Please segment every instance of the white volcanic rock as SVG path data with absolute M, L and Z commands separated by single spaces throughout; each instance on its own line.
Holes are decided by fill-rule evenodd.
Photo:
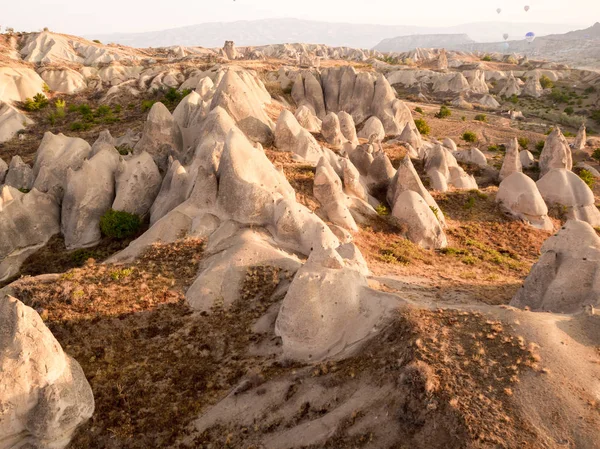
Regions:
M 34 122 L 18 110 L 7 103 L 0 101 L 0 144 L 10 140 L 18 134 L 18 132 L 24 129 L 29 125 L 33 124 Z
M 339 240 L 330 229 L 317 215 L 301 204 L 297 203 L 295 198 L 285 198 L 278 201 L 275 206 L 275 214 L 273 224 L 273 234 L 278 242 L 284 247 L 307 256 L 314 250 L 322 249 L 337 248 L 340 244 Z
M 512 72 L 511 72 L 505 84 L 504 88 L 500 91 L 499 95 L 501 96 L 510 97 L 514 95 L 519 96 L 521 95 L 521 88 L 517 80 Z
M 206 251 L 199 268 L 199 274 L 186 293 L 187 302 L 194 310 L 210 312 L 213 307 L 218 306 L 228 309 L 237 301 L 247 294 L 243 289 L 243 285 L 249 270 L 257 266 L 268 266 L 280 269 L 292 276 L 302 265 L 298 258 L 278 248 L 264 229 L 239 229 L 231 237 L 219 238 L 221 233 L 220 229 L 209 237 Z M 222 225 L 222 227 L 230 226 L 230 222 Z
M 239 129 L 243 131 L 249 139 L 265 145 L 271 144 L 273 140 L 273 123 L 264 110 L 265 105 L 270 102 L 271 98 L 261 81 L 255 75 L 243 70 L 234 70 L 230 69 L 224 72 L 220 81 L 216 85 L 216 89 L 212 99 L 210 109 L 221 107 L 226 110 L 236 123 Z
M 430 207 L 425 201 L 421 195 L 414 191 L 410 190 L 405 190 L 397 196 L 397 200 L 392 209 L 392 216 L 403 226 L 407 229 L 406 235 L 409 240 L 418 245 L 426 249 L 439 249 L 447 246 L 447 240 L 441 224 Z
M 522 172 L 522 166 L 520 158 L 519 148 L 519 144 L 516 137 L 511 139 L 509 143 L 506 147 L 506 151 L 502 166 L 499 175 L 499 180 L 501 181 L 505 179 L 511 175 L 516 172 Z
M 317 166 L 314 180 L 313 191 L 315 197 L 319 202 L 323 208 L 329 220 L 333 223 L 346 229 L 354 231 L 358 231 L 358 227 L 348 207 L 348 198 L 343 192 L 341 180 L 330 165 L 323 161 Z
M 458 72 L 459 73 L 442 74 L 436 78 L 433 84 L 432 89 L 433 93 L 461 93 L 469 91 L 471 87 L 469 83 L 462 73 Z
M 147 152 L 143 152 L 136 155 L 130 155 L 125 158 L 121 157 L 118 164 L 115 176 L 116 186 L 116 196 L 111 208 L 115 210 L 123 211 L 143 217 L 147 215 L 156 198 L 161 187 L 162 179 L 159 170 L 151 156 Z
M 119 161 L 119 153 L 113 148 L 111 149 L 103 149 L 90 159 L 85 160 L 80 170 L 74 171 L 70 168 L 67 169 L 65 189 L 61 217 L 61 228 L 65 241 L 66 249 L 73 249 L 93 246 L 99 242 L 101 238 L 99 223 L 103 214 L 111 208 L 115 195 L 115 174 Z
M 414 149 L 418 152 L 422 146 L 422 142 L 420 134 L 418 130 L 414 129 L 407 123 L 402 132 L 397 139 L 399 141 L 410 145 Z
M 184 162 L 187 164 L 201 165 L 208 169 L 210 166 L 215 173 L 218 168 L 222 152 L 227 136 L 232 129 L 236 127 L 235 122 L 223 108 L 217 107 L 208 114 L 200 127 L 196 128 L 192 128 L 195 133 L 195 141 L 198 142 L 194 149 L 186 154 Z
M 435 215 L 442 226 L 445 226 L 445 219 L 443 213 L 434 199 L 424 186 L 415 169 L 410 158 L 406 155 L 400 162 L 399 167 L 396 174 L 391 182 L 387 191 L 387 201 L 392 207 L 396 204 L 401 193 L 408 191 L 413 191 L 419 194 L 425 201 L 432 211 L 436 210 Z
M 224 212 L 233 219 L 244 224 L 266 225 L 274 222 L 274 210 L 276 200 L 280 198 L 295 198 L 295 192 L 288 182 L 283 173 L 279 172 L 260 149 L 254 148 L 241 132 L 234 127 L 229 134 L 220 161 L 218 172 L 219 183 L 218 202 Z
M 375 141 L 381 142 L 385 137 L 385 131 L 382 123 L 377 117 L 373 116 L 368 119 L 364 124 L 360 132 L 358 133 L 358 137 L 366 139 L 371 140 L 372 136 L 375 136 Z
M 522 90 L 523 95 L 532 97 L 537 98 L 542 97 L 544 90 L 541 85 L 539 79 L 539 74 L 534 76 L 529 76 Z
M 489 90 L 488 86 L 486 82 L 485 72 L 481 70 L 474 70 L 470 71 L 464 72 L 463 73 L 469 84 L 469 89 L 471 93 L 478 94 L 488 94 Z
M 33 167 L 34 187 L 40 191 L 52 193 L 61 199 L 64 192 L 66 176 L 68 169 L 79 170 L 83 164 L 84 160 L 91 157 L 92 151 L 90 145 L 84 140 L 80 138 L 68 137 L 62 134 L 55 135 L 50 132 L 46 132 L 37 151 Z
M 7 102 L 13 102 L 17 101 L 22 102 L 28 98 L 32 98 L 39 93 L 43 93 L 45 83 L 41 77 L 33 70 L 29 68 L 19 67 L 0 67 L 0 101 Z
M 575 219 L 587 222 L 594 227 L 600 226 L 600 212 L 595 205 L 595 201 L 594 194 L 585 182 L 578 176 L 569 170 L 562 168 L 557 168 L 550 171 L 537 182 L 537 187 L 548 206 L 560 206 L 566 209 L 566 216 L 570 219 Z
M 292 113 L 287 110 L 283 110 L 278 119 L 275 131 L 275 144 L 279 150 L 293 153 L 308 162 L 316 164 L 323 155 L 324 151 L 313 136 L 304 128 L 300 125 Z
M 352 163 L 358 170 L 361 176 L 368 176 L 371 165 L 374 159 L 373 152 L 373 146 L 370 144 L 363 144 L 351 149 L 349 148 L 347 152 L 348 156 Z
M 34 180 L 32 169 L 29 165 L 24 163 L 20 156 L 16 155 L 11 160 L 4 182 L 7 185 L 22 190 L 29 190 L 32 188 Z
M 355 124 L 353 119 L 351 115 L 344 111 L 337 113 L 340 124 L 340 129 L 342 134 L 346 140 L 355 145 L 359 145 Z
M 160 190 L 151 206 L 150 213 L 150 224 L 152 225 L 188 198 L 193 188 L 196 176 L 194 171 L 189 167 L 184 167 L 179 161 L 169 158 L 169 166 L 161 185 L 159 180 Z
M 59 205 L 54 197 L 40 192 L 35 189 L 25 194 L 7 185 L 0 190 L 0 244 L 0 282 L 18 273 L 21 265 L 27 257 L 46 244 L 49 239 L 60 231 L 60 210 Z
M 332 249 L 325 251 L 314 251 L 301 269 L 297 272 L 283 301 L 275 325 L 275 333 L 282 338 L 284 357 L 305 362 L 316 362 L 328 357 L 332 357 L 350 347 L 355 346 L 374 332 L 385 323 L 388 312 L 393 305 L 397 306 L 396 300 L 370 289 L 366 279 L 359 271 L 349 266 L 344 258 L 336 251 Z
M 374 155 L 373 159 L 368 169 L 368 174 L 366 180 L 367 185 L 372 192 L 378 189 L 387 189 L 394 176 L 396 175 L 396 171 L 390 161 L 389 158 L 384 151 L 377 151 Z
M 6 175 L 8 171 L 8 165 L 5 161 L 0 158 L 0 185 L 4 184 L 4 182 Z
M 443 146 L 452 152 L 454 152 L 458 151 L 458 148 L 455 142 L 450 138 L 446 137 L 443 141 L 442 144 Z
M 582 124 L 579 129 L 574 142 L 573 145 L 573 149 L 576 150 L 581 150 L 585 149 L 587 138 L 586 128 L 585 124 Z M 0 141 L 1 143 L 1 138 Z
M 45 69 L 40 72 L 40 76 L 52 91 L 61 93 L 72 94 L 78 92 L 87 88 L 87 83 L 84 77 L 81 73 L 69 68 L 64 68 L 62 69 Z
M 511 302 L 512 306 L 523 308 L 527 307 L 535 311 L 550 311 L 556 313 L 577 313 L 582 311 L 584 306 L 600 306 L 598 287 L 600 283 L 599 273 L 600 255 L 600 239 L 592 227 L 583 221 L 569 220 L 556 235 L 548 238 L 541 248 L 541 256 L 538 262 L 534 264 L 528 277 Z
M 312 133 L 320 133 L 322 129 L 322 122 L 307 105 L 301 105 L 296 111 L 295 116 L 300 125 L 307 130 Z
M 535 183 L 531 178 L 520 172 L 514 172 L 503 180 L 500 184 L 496 197 L 496 201 L 500 203 L 503 209 L 508 213 L 516 218 L 525 222 L 536 228 L 546 230 L 553 230 L 553 225 L 548 216 L 548 209 L 546 204 Z
M 572 170 L 572 153 L 567 141 L 563 135 L 559 127 L 557 125 L 547 138 L 539 159 L 540 173 L 540 177 L 544 176 L 548 172 L 553 169 L 560 168 L 564 168 L 568 170 Z
M 500 108 L 500 104 L 492 95 L 488 94 L 485 95 L 484 95 L 479 99 L 474 101 L 474 104 L 475 103 L 490 109 L 496 109 Z
M 474 178 L 466 173 L 458 164 L 456 160 L 450 151 L 441 145 L 437 144 L 432 149 L 428 151 L 425 160 L 425 170 L 431 182 L 432 188 L 443 192 L 447 191 L 449 187 L 453 187 L 457 189 L 478 189 L 477 184 Z
M 321 120 L 325 119 L 326 112 L 322 88 L 320 83 L 310 71 L 303 71 L 297 75 L 293 86 L 291 95 L 299 108 L 305 105 Z
M 339 119 L 336 113 L 330 112 L 325 117 L 322 122 L 322 134 L 324 138 L 329 144 L 335 148 L 341 148 L 346 141 L 346 139 L 342 133 Z
M 522 167 L 523 168 L 527 169 L 533 167 L 536 163 L 533 155 L 530 151 L 526 150 L 524 150 L 519 153 L 519 157 Z
M 487 167 L 487 159 L 483 153 L 477 148 L 472 148 L 468 150 L 462 150 L 456 151 L 452 153 L 456 160 L 465 163 L 472 164 L 476 165 L 480 167 Z
M 0 402 L 4 405 L 3 418 L 0 422 L 1 448 L 37 448 L 62 449 L 66 447 L 77 427 L 92 416 L 94 409 L 94 400 L 92 391 L 79 364 L 65 353 L 36 311 L 26 306 L 14 297 L 0 294 L 0 321 L 3 330 L 0 334 Z
M 142 137 L 136 145 L 134 150 L 136 154 L 145 151 L 152 155 L 157 165 L 162 171 L 166 171 L 168 158 L 171 155 L 179 159 L 183 150 L 183 137 L 179 126 L 169 111 L 162 103 L 158 102 L 153 105 L 149 113 L 143 132 Z

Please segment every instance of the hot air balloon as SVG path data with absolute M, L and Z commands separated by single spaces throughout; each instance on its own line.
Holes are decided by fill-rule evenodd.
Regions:
M 524 8 L 525 12 L 528 12 L 530 8 L 530 6 L 526 5 Z
M 503 34 L 504 41 L 505 39 L 506 41 L 509 37 L 509 34 L 507 33 Z
M 528 32 L 525 37 L 528 42 L 531 43 L 534 41 L 535 37 L 535 33 L 531 32 Z
M 502 10 L 503 9 L 499 8 L 495 11 L 499 14 L 500 14 Z

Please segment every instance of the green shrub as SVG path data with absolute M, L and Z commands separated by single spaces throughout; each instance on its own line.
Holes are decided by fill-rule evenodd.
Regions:
M 574 108 L 570 106 L 564 109 L 564 113 L 568 115 L 573 115 L 574 111 Z
M 122 110 L 122 106 L 119 104 L 117 104 L 113 106 L 113 109 L 114 113 L 119 114 Z
M 474 120 L 478 121 L 485 122 L 487 121 L 487 117 L 486 114 L 477 114 L 474 119 Z
M 566 93 L 557 88 L 554 88 L 550 96 L 553 101 L 560 103 L 568 103 L 569 101 L 569 95 Z
M 65 101 L 61 99 L 57 99 L 55 102 L 56 116 L 59 118 L 64 118 L 66 105 Z
M 133 151 L 129 146 L 125 145 L 123 145 L 116 147 L 116 148 L 119 153 L 119 154 L 124 156 L 129 154 L 133 152 Z
M 489 62 L 493 61 L 492 60 L 491 56 L 489 55 L 485 55 L 482 59 L 482 61 Z
M 191 89 L 186 89 L 180 92 L 175 88 L 169 88 L 164 96 L 165 103 L 169 104 L 173 106 L 177 106 L 180 101 L 185 97 L 191 93 Z
M 417 128 L 421 135 L 428 135 L 430 131 L 430 127 L 424 119 L 416 119 L 414 121 Z
M 591 86 L 587 88 L 586 88 L 584 92 L 587 94 L 591 94 L 596 92 L 596 88 L 592 86 Z
M 594 110 L 593 112 L 592 110 L 591 116 L 590 116 L 592 120 L 596 121 L 599 125 L 600 123 L 600 110 Z
M 435 114 L 435 117 L 441 119 L 451 116 L 451 111 L 444 105 L 442 105 L 439 112 Z
M 466 120 L 466 116 L 461 116 L 461 121 L 465 122 Z
M 415 112 L 422 114 L 424 114 L 424 112 L 422 108 L 420 107 L 416 107 L 415 110 Z
M 151 109 L 152 107 L 156 102 L 157 101 L 149 100 L 143 100 L 141 104 L 141 111 L 144 112 L 145 112 Z
M 519 102 L 519 100 L 516 94 L 513 94 L 512 96 L 508 98 L 508 101 L 514 104 L 518 104 Z
M 77 121 L 72 123 L 71 122 L 70 129 L 72 131 L 85 131 L 91 128 L 93 124 L 88 122 L 81 122 Z
M 383 204 L 379 204 L 375 209 L 379 216 L 385 216 L 389 215 L 390 212 L 388 208 Z
M 101 44 L 101 41 L 96 39 L 94 39 L 93 42 L 96 43 Z
M 48 84 L 46 83 L 44 83 L 42 87 L 44 92 L 47 93 L 49 93 L 51 90 Z
M 529 145 L 530 142 L 528 138 L 522 137 L 518 138 L 518 140 L 519 145 L 524 149 L 527 149 Z
M 598 148 L 594 150 L 591 157 L 600 162 L 600 148 Z
M 471 131 L 465 131 L 462 135 L 462 139 L 466 141 L 467 142 L 472 143 L 477 141 L 477 134 Z
M 595 179 L 591 172 L 587 170 L 583 169 L 579 174 L 580 178 L 592 189 L 593 188 L 595 183 Z
M 104 117 L 109 115 L 112 114 L 112 109 L 107 105 L 101 105 L 97 108 L 96 113 L 96 115 L 100 117 Z
M 24 109 L 30 112 L 36 111 L 45 108 L 49 103 L 48 99 L 42 93 L 38 93 L 33 98 L 26 98 L 24 105 Z
M 541 140 L 535 143 L 535 149 L 537 152 L 541 152 L 543 149 L 545 145 L 545 141 Z
M 488 151 L 493 152 L 495 152 L 499 150 L 499 149 L 498 145 L 489 145 L 488 147 Z
M 140 230 L 142 222 L 139 216 L 121 211 L 110 209 L 101 217 L 100 224 L 100 229 L 103 235 L 108 237 L 120 239 L 133 236 Z
M 545 89 L 554 87 L 554 83 L 545 75 L 542 75 L 539 80 L 542 87 L 543 88 Z

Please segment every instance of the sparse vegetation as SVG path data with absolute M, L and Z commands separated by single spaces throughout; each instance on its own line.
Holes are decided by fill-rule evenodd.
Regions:
M 600 162 L 600 148 L 598 148 L 594 150 L 592 154 L 592 159 L 593 157 L 596 161 Z
M 415 112 L 422 114 L 424 114 L 424 112 L 422 108 L 420 107 L 416 107 L 415 110 Z
M 545 75 L 542 75 L 539 81 L 541 86 L 545 89 L 552 88 L 554 87 L 554 83 Z
M 488 121 L 487 120 L 487 115 L 485 114 L 477 114 L 474 118 L 474 120 L 484 122 Z
M 428 124 L 424 119 L 420 118 L 414 120 L 416 126 L 421 135 L 428 135 L 430 132 L 430 128 Z
M 569 116 L 574 114 L 574 108 L 570 106 L 569 106 L 565 108 L 564 111 L 565 114 L 569 115 Z
M 100 40 L 94 39 L 93 42 L 95 43 L 102 44 Z
M 435 114 L 435 117 L 441 119 L 447 118 L 448 117 L 452 114 L 450 110 L 447 106 L 443 105 L 440 108 L 439 112 Z
M 44 108 L 48 106 L 49 102 L 45 95 L 42 93 L 38 93 L 33 98 L 27 98 L 24 103 L 24 109 L 30 112 L 37 111 Z
M 579 175 L 582 180 L 592 189 L 593 188 L 595 183 L 595 179 L 591 172 L 587 170 L 584 169 L 580 171 Z
M 536 142 L 535 146 L 535 150 L 539 153 L 542 151 L 545 145 L 545 141 L 541 140 L 537 142 Z
M 526 150 L 528 147 L 530 142 L 528 138 L 524 137 L 519 137 L 518 139 L 518 143 L 520 147 Z
M 570 99 L 569 95 L 560 89 L 558 88 L 553 88 L 549 98 L 558 103 L 568 103 Z
M 481 60 L 485 62 L 491 62 L 492 60 L 491 56 L 489 55 L 485 55 Z
M 389 215 L 390 212 L 387 206 L 383 204 L 379 204 L 375 209 L 378 215 L 382 216 L 386 216 Z
M 461 136 L 464 141 L 469 143 L 473 143 L 477 141 L 477 136 L 475 132 L 469 131 L 465 131 Z
M 111 209 L 101 217 L 100 223 L 100 227 L 102 234 L 108 237 L 119 239 L 130 237 L 136 234 L 140 229 L 142 224 L 139 216 L 122 211 L 118 211 Z

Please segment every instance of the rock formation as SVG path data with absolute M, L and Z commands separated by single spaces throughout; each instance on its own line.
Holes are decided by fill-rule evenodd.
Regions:
M 546 230 L 553 230 L 554 226 L 548 216 L 548 208 L 534 181 L 529 177 L 520 172 L 516 171 L 504 179 L 500 185 L 496 196 L 496 200 L 506 212 L 514 217 L 527 223 L 536 228 Z
M 447 246 L 447 240 L 441 224 L 436 215 L 433 210 L 417 192 L 410 190 L 406 190 L 398 195 L 392 211 L 392 215 L 399 223 L 407 229 L 406 234 L 407 238 L 414 243 L 426 249 L 439 249 Z
M 567 218 L 585 221 L 595 227 L 600 225 L 600 212 L 595 205 L 595 201 L 594 194 L 585 182 L 578 176 L 569 170 L 562 168 L 549 170 L 537 183 L 537 187 L 548 206 L 557 206 L 564 210 Z
M 370 140 L 375 136 L 375 141 L 380 142 L 385 138 L 385 131 L 382 123 L 377 117 L 373 116 L 368 119 L 364 124 L 362 130 L 358 133 L 358 137 Z
M 579 129 L 573 144 L 573 150 L 581 150 L 585 149 L 587 138 L 586 128 L 585 124 L 582 124 Z
M 116 194 L 115 199 L 112 205 L 112 209 L 116 210 L 123 211 L 143 217 L 147 215 L 159 192 L 162 180 L 160 173 L 152 157 L 146 152 L 142 152 L 136 155 L 131 155 L 124 158 L 121 157 L 117 166 L 115 177 L 116 185 Z
M 0 432 L 3 448 L 44 448 L 61 449 L 66 447 L 77 427 L 91 417 L 94 410 L 94 400 L 92 391 L 79 364 L 65 353 L 36 311 L 11 296 L 0 294 L 0 320 L 2 331 L 0 335 L 0 386 L 0 401 L 3 405 L 3 418 L 0 422 Z
M 24 163 L 20 156 L 16 155 L 11 160 L 4 182 L 6 185 L 11 186 L 17 189 L 27 191 L 31 189 L 33 185 L 34 179 L 33 173 L 31 167 L 27 164 Z
M 522 172 L 522 166 L 519 151 L 519 144 L 516 137 L 511 139 L 509 143 L 506 147 L 506 151 L 503 163 L 500 172 L 499 177 L 500 181 L 502 181 L 514 173 L 518 172 Z
M 599 284 L 600 240 L 593 228 L 583 221 L 569 220 L 556 235 L 549 238 L 542 246 L 540 259 L 533 267 L 523 286 L 517 293 L 511 302 L 512 306 L 523 308 L 527 307 L 535 311 L 550 311 L 556 313 L 576 313 L 582 311 L 583 306 L 591 305 L 595 307 L 600 306 L 599 296 L 597 289 Z
M 447 191 L 450 186 L 459 189 L 477 189 L 477 184 L 474 178 L 466 173 L 458 164 L 452 153 L 441 145 L 437 144 L 427 154 L 425 161 L 425 170 L 431 182 L 432 188 L 443 192 Z
M 564 168 L 571 171 L 573 163 L 571 151 L 567 141 L 563 135 L 559 127 L 557 125 L 547 138 L 539 160 L 540 172 L 540 176 L 543 176 L 551 170 L 558 168 Z

